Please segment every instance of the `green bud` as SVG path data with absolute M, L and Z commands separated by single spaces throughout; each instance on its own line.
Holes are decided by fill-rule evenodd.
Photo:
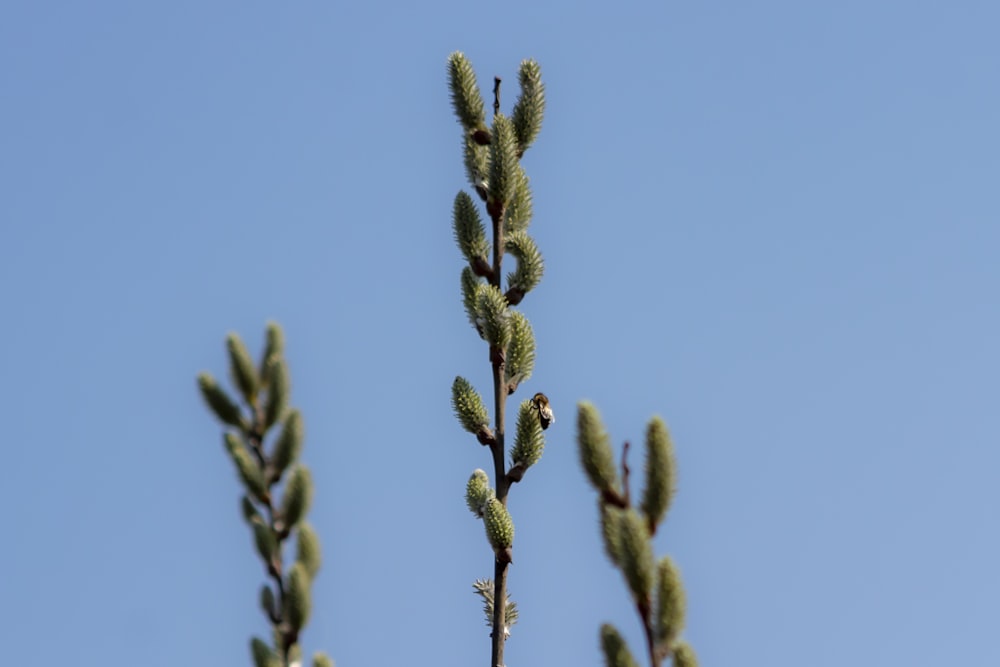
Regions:
M 290 391 L 290 381 L 287 366 L 283 358 L 279 356 L 273 356 L 268 363 L 269 388 L 265 410 L 265 419 L 264 428 L 268 429 L 283 418 L 288 404 Z
M 275 443 L 271 461 L 276 472 L 275 479 L 280 479 L 281 475 L 301 454 L 304 437 L 304 426 L 301 414 L 298 410 L 292 409 L 288 414 L 284 421 L 283 427 Z
M 622 510 L 605 503 L 599 499 L 599 513 L 601 525 L 601 530 L 606 554 L 615 565 L 620 567 L 622 550 L 620 525 Z
M 240 409 L 230 398 L 209 373 L 203 372 L 198 375 L 198 382 L 203 398 L 208 406 L 220 421 L 239 428 L 244 428 L 244 422 Z
M 605 663 L 606 667 L 638 667 L 637 663 L 631 654 L 624 639 L 612 625 L 606 623 L 601 626 L 600 632 L 602 649 L 605 657 Z
M 259 598 L 259 601 L 261 608 L 269 619 L 273 618 L 277 615 L 275 609 L 275 599 L 274 594 L 271 588 L 266 584 L 261 587 Z
M 309 469 L 302 465 L 296 465 L 291 473 L 284 490 L 281 513 L 286 529 L 291 530 L 302 520 L 308 511 L 311 504 L 313 492 L 313 485 Z
M 662 521 L 668 509 L 676 488 L 676 478 L 673 446 L 666 426 L 660 417 L 654 417 L 648 424 L 646 436 L 646 462 L 645 466 L 646 482 L 641 507 L 652 531 Z
M 512 118 L 519 154 L 522 155 L 533 142 L 540 131 L 545 107 L 544 86 L 541 80 L 540 68 L 537 62 L 533 60 L 524 60 L 521 64 L 519 74 L 521 93 L 514 107 Z
M 654 560 L 648 532 L 644 521 L 635 510 L 631 508 L 620 513 L 618 522 L 621 542 L 620 567 L 636 602 L 648 601 L 653 588 L 654 578 Z
M 475 593 L 481 597 L 483 601 L 483 609 L 487 626 L 492 627 L 493 621 L 494 599 L 494 581 L 489 578 L 484 579 L 478 579 L 474 581 L 473 586 Z
M 477 321 L 481 323 L 484 338 L 491 344 L 502 350 L 506 350 L 511 340 L 511 325 L 507 299 L 498 288 L 490 284 L 478 284 L 477 289 L 476 309 L 477 315 Z
M 455 51 L 448 58 L 449 84 L 454 112 L 465 129 L 471 130 L 483 125 L 485 121 L 484 105 L 473 68 L 463 53 Z
M 511 341 L 508 348 L 507 361 L 505 368 L 505 377 L 508 393 L 512 393 L 518 385 L 531 377 L 535 361 L 536 347 L 533 331 L 526 317 L 519 311 L 511 309 L 510 314 Z
M 259 385 L 259 381 L 253 361 L 243 342 L 234 331 L 227 335 L 226 343 L 230 361 L 230 370 L 233 382 L 240 390 L 246 402 L 252 405 L 255 400 Z
M 263 521 L 263 518 L 256 508 L 249 496 L 245 495 L 241 497 L 241 511 L 244 518 L 247 522 L 252 523 L 255 521 Z
M 295 642 L 288 650 L 288 661 L 289 665 L 301 665 L 302 661 L 302 652 L 301 645 Z
M 281 661 L 271 648 L 262 640 L 257 637 L 253 637 L 251 641 L 251 651 L 255 667 L 281 667 Z
M 260 371 L 261 386 L 265 388 L 269 388 L 270 376 L 270 366 L 272 360 L 283 356 L 285 344 L 283 331 L 278 323 L 272 321 L 267 323 L 266 332 L 266 339 L 265 348 L 259 365 Z
M 486 231 L 480 218 L 478 210 L 471 197 L 465 191 L 460 191 L 456 196 L 453 208 L 453 224 L 455 240 L 464 257 L 471 263 L 480 260 L 485 262 L 490 248 L 486 235 Z
M 299 631 L 305 626 L 308 621 L 311 609 L 310 578 L 304 566 L 300 563 L 296 562 L 289 573 L 286 584 L 286 596 L 285 601 L 286 605 L 287 619 L 294 630 Z
M 502 210 L 509 204 L 513 197 L 518 163 L 517 146 L 511 121 L 502 114 L 496 114 L 493 120 L 492 137 L 490 147 L 489 201 L 495 209 Z
M 508 291 L 520 297 L 512 300 L 516 303 L 539 283 L 544 271 L 544 265 L 542 257 L 533 239 L 524 232 L 515 232 L 508 237 L 505 244 L 506 250 L 517 259 L 517 268 L 512 272 L 508 273 L 507 278 Z
M 486 505 L 486 509 L 484 513 L 484 522 L 488 539 L 495 550 L 501 551 L 512 546 L 514 535 L 514 526 L 511 518 L 506 508 L 498 499 L 492 498 Z
M 297 535 L 297 543 L 296 560 L 302 563 L 311 578 L 315 578 L 321 566 L 321 547 L 316 532 L 309 523 L 305 521 L 301 521 L 298 526 Z
M 477 321 L 479 316 L 476 308 L 478 288 L 482 282 L 470 267 L 466 265 L 463 269 L 461 276 L 461 284 L 463 303 L 466 313 L 471 324 L 482 335 L 481 328 Z
M 472 135 L 467 132 L 465 137 L 463 159 L 466 175 L 468 180 L 482 200 L 486 201 L 488 195 L 489 151 L 488 147 L 479 145 L 474 141 Z
M 530 400 L 521 401 L 519 408 L 514 446 L 511 451 L 511 457 L 515 466 L 519 466 L 525 469 L 538 462 L 542 455 L 544 448 L 544 439 L 537 412 Z
M 266 523 L 254 522 L 252 526 L 254 534 L 255 545 L 259 554 L 266 564 L 270 564 L 277 551 L 277 541 L 273 531 Z
M 698 662 L 697 657 L 692 647 L 686 642 L 682 640 L 675 643 L 673 647 L 673 667 L 698 667 Z
M 585 471 L 593 486 L 599 491 L 615 491 L 618 483 L 616 470 L 609 437 L 605 430 L 596 408 L 588 402 L 580 402 L 578 406 L 577 435 L 580 458 Z
M 285 628 L 281 627 L 281 625 L 272 625 L 272 638 L 275 651 L 280 654 L 284 651 L 285 643 L 289 638 L 286 638 L 285 634 Z
M 671 646 L 683 629 L 685 619 L 685 596 L 679 572 L 669 556 L 665 556 L 657 563 L 657 604 L 654 621 L 657 643 L 663 646 Z
M 486 624 L 488 627 L 492 627 L 493 623 L 494 603 L 494 593 L 495 585 L 492 579 L 487 578 L 485 579 L 478 579 L 474 582 L 473 586 L 475 593 L 481 597 L 484 603 L 483 608 Z M 508 592 L 505 607 L 504 618 L 508 633 L 510 628 L 515 625 L 518 619 L 518 611 L 516 603 Z
M 473 514 L 480 518 L 484 516 L 485 509 L 489 502 L 495 498 L 495 494 L 493 490 L 490 486 L 489 479 L 485 471 L 481 469 L 476 469 L 467 482 L 466 497 L 466 502 L 468 507 Z
M 464 429 L 473 434 L 477 434 L 484 429 L 488 429 L 489 417 L 481 397 L 469 382 L 458 375 L 454 380 L 452 390 L 452 407 L 457 417 Z
M 506 210 L 504 225 L 504 234 L 511 234 L 524 231 L 528 228 L 533 214 L 532 197 L 529 180 L 522 166 L 519 163 L 515 173 L 515 180 L 513 196 Z
M 263 498 L 266 494 L 266 485 L 264 479 L 263 471 L 236 434 L 229 432 L 224 434 L 225 447 L 236 467 L 240 478 L 250 493 L 257 498 Z
M 515 600 L 514 602 L 508 592 L 505 608 L 505 613 L 504 618 L 508 633 L 510 628 L 514 626 L 517 622 L 519 617 L 517 606 Z
M 334 662 L 326 653 L 318 652 L 314 654 L 312 663 L 313 667 L 334 667 Z

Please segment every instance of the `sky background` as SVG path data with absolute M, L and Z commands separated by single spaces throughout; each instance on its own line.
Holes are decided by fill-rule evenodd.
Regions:
M 268 632 L 255 600 L 264 575 L 238 511 L 239 484 L 194 383 L 199 370 L 226 375 L 224 335 L 238 330 L 256 356 L 269 318 L 285 326 L 295 405 L 305 413 L 305 457 L 317 486 L 311 518 L 325 549 L 304 650 L 326 649 L 341 667 L 411 664 L 487 665 L 490 641 L 471 582 L 492 573 L 492 554 L 463 497 L 467 477 L 490 458 L 450 413 L 450 384 L 457 373 L 489 392 L 488 352 L 466 321 L 459 295 L 460 255 L 452 239 L 451 201 L 465 183 L 458 126 L 449 106 L 445 62 L 454 49 L 466 52 L 485 87 L 499 74 L 509 111 L 522 57 L 540 61 L 549 101 L 541 134 L 523 161 L 535 192 L 533 234 L 547 262 L 544 281 L 522 304 L 539 342 L 535 374 L 512 399 L 546 391 L 557 413 L 544 456 L 509 497 L 517 532 L 510 585 L 522 614 L 505 654 L 507 666 L 601 664 L 597 627 L 612 620 L 642 654 L 638 621 L 599 541 L 594 498 L 576 458 L 575 403 L 595 401 L 616 444 L 640 441 L 649 417 L 659 413 L 671 427 L 679 463 L 679 493 L 655 546 L 681 567 L 689 601 L 687 636 L 705 666 L 999 665 L 1000 453 L 1000 268 L 999 6 L 994 2 L 479 3 L 175 2 L 7 2 L 0 9 L 0 343 L 4 529 L 0 554 L 0 629 L 5 665 L 249 665 L 248 637 Z

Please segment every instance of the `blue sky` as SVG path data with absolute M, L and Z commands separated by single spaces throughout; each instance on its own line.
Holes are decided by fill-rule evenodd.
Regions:
M 509 109 L 520 59 L 537 58 L 547 86 L 548 109 L 541 135 L 524 160 L 536 196 L 532 233 L 546 258 L 546 278 L 523 304 L 539 343 L 536 373 L 514 399 L 545 390 L 557 412 L 544 457 L 510 496 L 517 533 L 510 585 L 523 617 L 507 647 L 507 665 L 598 664 L 597 627 L 611 620 L 638 646 L 638 623 L 598 540 L 594 501 L 576 459 L 575 402 L 594 400 L 616 442 L 640 439 L 649 416 L 660 413 L 671 427 L 679 459 L 680 490 L 656 547 L 680 564 L 689 598 L 688 637 L 706 665 L 998 664 L 1000 517 L 998 422 L 1000 98 L 996 3 L 846 2 L 505 4 L 456 3 L 8 2 L 0 11 L 0 181 L 0 291 L 5 316 L 0 351 L 7 521 L 0 561 L 0 616 L 7 664 L 155 665 L 248 665 L 247 637 L 267 631 L 254 600 L 263 575 L 238 512 L 239 485 L 194 386 L 197 371 L 225 374 L 223 335 L 236 329 L 256 353 L 268 318 L 285 326 L 294 390 L 308 433 L 304 457 L 318 485 L 312 518 L 326 551 L 304 648 L 327 650 L 341 665 L 486 664 L 490 642 L 470 582 L 492 573 L 491 551 L 463 500 L 465 480 L 489 459 L 450 414 L 450 383 L 459 373 L 488 390 L 488 353 L 465 320 L 457 288 L 462 262 L 449 227 L 452 198 L 465 182 L 444 71 L 449 52 L 464 50 L 485 85 L 500 74 Z

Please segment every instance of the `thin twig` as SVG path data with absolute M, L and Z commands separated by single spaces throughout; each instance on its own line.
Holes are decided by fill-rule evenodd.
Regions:
M 625 441 L 623 448 L 621 460 L 621 466 L 622 470 L 625 508 L 631 506 L 629 482 L 630 469 L 627 463 L 627 457 L 630 447 L 629 441 Z
M 641 618 L 647 642 L 647 647 L 650 659 L 650 667 L 658 667 L 660 660 L 657 659 L 654 634 L 652 626 L 650 604 L 648 600 L 637 604 L 637 609 Z
M 494 117 L 499 113 L 500 109 L 500 94 L 501 78 L 495 75 L 494 80 L 494 86 L 493 90 L 494 96 L 494 103 L 493 107 L 494 111 Z

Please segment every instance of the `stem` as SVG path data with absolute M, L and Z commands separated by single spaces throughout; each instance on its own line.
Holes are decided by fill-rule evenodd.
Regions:
M 493 90 L 494 96 L 494 106 L 493 104 L 494 116 L 495 116 L 499 113 L 500 107 L 500 92 L 501 78 L 495 75 L 494 80 L 494 86 Z
M 649 604 L 644 605 L 639 605 L 639 612 L 642 619 L 644 629 L 647 641 L 647 646 L 650 659 L 650 667 L 658 667 L 660 661 L 657 656 L 653 631 L 651 623 Z
M 493 373 L 496 422 L 495 441 L 491 446 L 494 464 L 497 498 L 506 508 L 509 485 L 506 477 L 504 456 L 506 391 L 503 381 L 505 366 L 503 351 L 494 350 L 493 359 Z M 508 563 L 496 556 L 495 562 L 493 622 L 491 660 L 491 667 L 502 667 L 505 640 L 506 582 Z M 495 259 L 495 275 L 499 275 L 499 259 Z
M 505 407 L 507 395 L 505 383 L 505 350 L 491 347 L 491 357 L 493 376 L 494 400 L 494 411 L 496 418 L 495 440 L 491 447 L 494 464 L 494 475 L 497 499 L 506 507 L 509 487 L 505 469 Z M 504 662 L 503 658 L 505 641 L 506 583 L 508 562 L 495 556 L 493 621 L 491 639 L 491 667 L 503 667 Z M 504 249 L 503 221 L 505 216 L 506 202 L 502 202 L 491 214 L 493 237 L 493 273 L 489 281 L 500 290 L 502 261 Z M 495 111 L 499 106 L 499 90 L 500 80 L 498 76 L 495 80 Z
M 282 645 L 279 651 L 283 667 L 289 666 L 289 654 L 292 643 L 297 640 L 287 627 L 282 627 L 281 615 L 285 602 L 285 589 L 283 581 L 283 563 L 281 559 L 282 546 L 285 539 L 275 526 L 275 510 L 271 500 L 271 490 L 277 479 L 267 479 L 267 497 L 262 502 L 266 511 L 268 526 L 274 536 L 276 543 L 276 557 L 266 564 L 269 576 L 273 579 L 276 591 L 275 609 L 269 610 L 268 617 L 274 628 L 280 631 L 282 636 Z M 262 469 L 266 472 L 268 470 L 263 441 L 264 437 L 264 418 L 263 411 L 259 405 L 252 405 L 253 423 L 248 437 L 253 451 Z
M 630 447 L 629 441 L 625 441 L 622 452 L 621 461 L 623 480 L 624 499 L 625 507 L 629 507 L 631 503 L 629 481 L 630 469 L 627 463 L 627 458 Z
M 494 588 L 493 630 L 491 634 L 492 641 L 491 648 L 491 667 L 503 667 L 506 634 L 504 630 L 505 626 L 507 563 L 497 559 L 495 563 Z M 495 597 L 502 594 L 503 598 Z

